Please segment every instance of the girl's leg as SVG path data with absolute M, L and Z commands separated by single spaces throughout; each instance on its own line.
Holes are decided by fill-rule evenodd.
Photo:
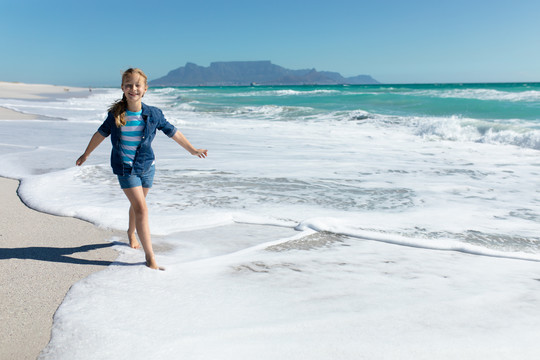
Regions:
M 135 234 L 136 230 L 136 223 L 135 219 L 136 219 L 134 210 L 132 205 L 130 205 L 129 214 L 129 223 L 127 233 L 130 245 L 132 248 L 136 249 L 140 248 L 140 247 L 139 243 Z M 143 191 L 145 199 L 150 189 L 148 188 L 144 188 L 143 186 Z
M 149 226 L 148 208 L 146 203 L 145 196 L 148 192 L 145 193 L 142 187 L 138 186 L 133 188 L 123 189 L 130 202 L 134 214 L 135 222 L 135 227 L 145 253 L 146 261 L 147 266 L 153 269 L 157 269 L 159 268 L 156 262 L 153 251 Z

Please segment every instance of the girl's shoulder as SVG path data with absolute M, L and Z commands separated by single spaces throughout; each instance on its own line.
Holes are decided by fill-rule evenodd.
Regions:
M 142 103 L 142 113 L 150 115 L 150 114 L 154 115 L 155 114 L 160 115 L 162 116 L 163 114 L 161 110 L 162 109 L 156 108 L 158 107 L 148 105 L 144 103 Z

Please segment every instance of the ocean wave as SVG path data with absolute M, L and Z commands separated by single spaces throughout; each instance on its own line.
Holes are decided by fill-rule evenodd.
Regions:
M 505 250 L 491 247 L 489 243 L 480 244 L 467 242 L 462 239 L 439 237 L 441 238 L 429 238 L 405 236 L 395 233 L 375 231 L 345 226 L 339 226 L 340 222 L 330 218 L 315 218 L 302 221 L 294 229 L 302 232 L 310 229 L 318 232 L 322 232 L 339 235 L 343 235 L 362 239 L 387 243 L 403 246 L 434 250 L 459 252 L 474 255 L 521 260 L 540 262 L 540 254 L 524 250 L 511 249 Z
M 303 91 L 291 90 L 279 90 L 275 91 L 273 95 L 284 96 L 299 95 L 303 95 L 324 94 L 337 94 L 341 93 L 337 90 L 316 89 L 316 90 Z
M 429 90 L 409 92 L 407 95 L 416 96 L 424 96 L 440 98 L 474 99 L 478 100 L 493 101 L 524 102 L 535 102 L 540 101 L 540 91 L 534 90 L 515 92 L 502 91 L 493 89 L 453 89 L 449 90 Z
M 345 112 L 335 112 L 333 116 L 342 117 L 346 120 L 364 120 L 369 119 L 372 115 L 368 112 L 360 109 L 356 109 L 358 110 L 354 110 Z
M 182 111 L 190 111 L 188 112 L 196 111 L 196 106 L 194 106 L 200 103 L 197 101 L 190 101 L 188 102 L 176 102 L 173 107 L 175 110 Z
M 483 137 L 482 142 L 490 143 L 507 144 L 513 145 L 521 147 L 528 148 L 536 150 L 540 150 L 540 131 L 534 130 L 522 134 L 507 130 L 498 132 L 495 132 L 490 129 Z
M 200 92 L 201 90 L 194 88 L 184 88 L 168 87 L 164 87 L 162 88 L 149 88 L 149 92 L 153 92 L 157 94 L 162 94 L 166 95 L 168 94 L 189 93 L 193 93 Z
M 309 107 L 293 106 L 264 105 L 262 106 L 248 106 L 237 108 L 232 110 L 232 115 L 260 115 L 266 117 L 275 118 L 281 116 L 303 116 L 307 115 L 312 114 L 314 109 Z
M 457 117 L 452 117 L 448 118 L 414 118 L 409 122 L 415 129 L 415 134 L 426 139 L 435 140 L 466 141 L 494 144 L 512 145 L 536 150 L 540 150 L 540 131 L 516 125 L 501 124 L 471 119 L 464 119 Z
M 309 90 L 304 90 L 282 89 L 275 90 L 263 90 L 259 91 L 239 92 L 227 94 L 227 96 L 234 97 L 271 97 L 275 96 L 279 97 L 290 96 L 305 96 L 334 94 L 338 94 L 342 93 L 338 90 L 319 89 Z

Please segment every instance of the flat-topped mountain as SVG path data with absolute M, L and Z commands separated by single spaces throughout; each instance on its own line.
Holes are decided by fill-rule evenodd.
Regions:
M 361 75 L 345 78 L 336 72 L 318 71 L 314 69 L 292 70 L 273 64 L 269 61 L 235 61 L 231 62 L 212 62 L 209 67 L 203 67 L 189 62 L 184 66 L 170 71 L 167 75 L 149 82 L 149 86 L 243 86 L 256 84 L 261 85 L 318 85 L 355 84 L 376 84 L 380 83 L 368 75 Z

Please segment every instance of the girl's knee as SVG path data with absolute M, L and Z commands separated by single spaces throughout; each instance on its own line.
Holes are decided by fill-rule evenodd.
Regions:
M 142 204 L 138 204 L 137 206 L 132 206 L 134 212 L 136 217 L 144 217 L 148 216 L 148 208 L 146 204 L 146 203 Z

